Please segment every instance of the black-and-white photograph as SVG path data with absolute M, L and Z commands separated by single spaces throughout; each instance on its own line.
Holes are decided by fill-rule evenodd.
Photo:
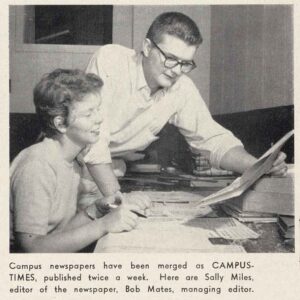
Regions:
M 9 12 L 9 227 L 10 253 L 295 253 L 294 160 L 294 42 L 293 5 L 68 5 L 9 5 Z

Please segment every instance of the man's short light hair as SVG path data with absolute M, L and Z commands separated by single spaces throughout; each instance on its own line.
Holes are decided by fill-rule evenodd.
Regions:
M 157 43 L 160 43 L 163 35 L 168 34 L 177 37 L 185 42 L 190 45 L 199 46 L 203 40 L 200 32 L 196 24 L 192 19 L 185 15 L 181 13 L 177 12 L 165 12 L 167 13 L 160 14 L 153 22 L 150 27 L 146 36 L 146 38 L 150 39 Z

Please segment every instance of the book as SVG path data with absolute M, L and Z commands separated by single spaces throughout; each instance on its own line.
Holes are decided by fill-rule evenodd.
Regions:
M 294 239 L 295 229 L 294 217 L 288 216 L 280 216 L 279 215 L 277 225 L 278 223 L 278 228 L 279 232 L 284 239 L 289 239 L 287 240 Z
M 256 182 L 255 181 L 254 185 L 250 188 L 258 192 L 262 192 L 281 193 L 294 194 L 294 181 L 293 177 L 288 176 L 284 177 L 276 177 L 264 176 Z
M 246 211 L 242 211 L 238 209 L 233 205 L 232 206 L 228 203 L 221 205 L 222 210 L 226 213 L 226 214 L 235 218 L 239 221 L 243 223 L 245 222 L 262 223 L 276 223 L 278 218 L 276 214 L 269 213 L 251 212 Z
M 294 218 L 295 217 L 287 216 L 279 215 L 278 218 L 278 223 L 283 229 L 283 230 L 287 231 L 288 229 L 293 228 L 295 227 Z
M 270 170 L 280 151 L 282 147 L 290 137 L 294 134 L 294 130 L 287 133 L 266 152 L 259 158 L 257 162 L 245 171 L 242 175 L 232 182 L 232 184 L 219 191 L 208 196 L 199 201 L 199 207 L 219 203 L 232 198 L 240 196 L 244 192 L 251 186 L 260 178 Z
M 241 211 L 254 212 L 269 213 L 287 215 L 294 215 L 294 195 L 285 193 L 273 193 L 269 192 L 269 193 L 258 192 L 250 189 L 242 195 L 233 199 L 228 200 L 229 203 Z

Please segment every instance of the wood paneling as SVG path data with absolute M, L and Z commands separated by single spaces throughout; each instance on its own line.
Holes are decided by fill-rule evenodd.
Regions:
M 211 6 L 211 61 L 210 84 L 210 108 L 212 112 L 218 114 L 235 112 L 293 104 L 293 47 L 292 6 L 282 5 L 248 5 L 244 6 L 237 5 L 233 6 Z

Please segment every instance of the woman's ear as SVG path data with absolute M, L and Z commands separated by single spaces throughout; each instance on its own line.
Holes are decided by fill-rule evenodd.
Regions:
M 54 125 L 57 130 L 61 133 L 65 133 L 67 129 L 67 125 L 66 127 L 64 120 L 65 121 L 63 117 L 61 116 L 56 116 L 53 120 Z
M 145 57 L 148 57 L 151 49 L 151 43 L 150 39 L 146 38 L 145 38 L 143 42 L 143 52 Z

